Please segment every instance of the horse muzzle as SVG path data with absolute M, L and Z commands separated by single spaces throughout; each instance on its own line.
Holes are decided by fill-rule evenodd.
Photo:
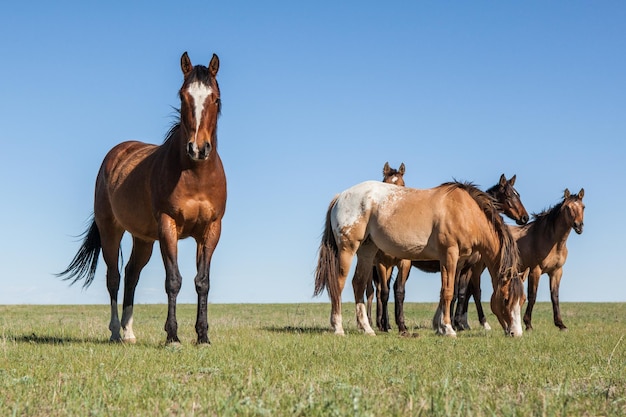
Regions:
M 578 234 L 582 234 L 583 230 L 584 223 L 580 222 L 576 222 L 573 227 L 574 231 Z
M 190 141 L 187 145 L 187 153 L 189 157 L 193 160 L 200 161 L 208 159 L 208 158 L 212 149 L 212 145 L 208 142 L 204 143 L 200 148 L 195 141 Z
M 527 215 L 523 215 L 517 219 L 516 222 L 519 226 L 527 224 L 529 220 L 529 216 Z

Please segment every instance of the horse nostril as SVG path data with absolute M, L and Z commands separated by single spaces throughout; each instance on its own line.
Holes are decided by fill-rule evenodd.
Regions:
M 187 147 L 187 151 L 188 155 L 193 156 L 196 152 L 195 145 L 196 144 L 192 142 L 188 142 Z

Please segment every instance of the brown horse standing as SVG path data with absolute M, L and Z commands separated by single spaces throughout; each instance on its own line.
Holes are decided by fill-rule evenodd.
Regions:
M 376 319 L 377 328 L 382 331 L 388 331 L 390 327 L 387 307 L 388 303 L 390 289 L 389 284 L 390 279 L 394 266 L 398 270 L 396 282 L 400 281 L 405 282 L 407 281 L 412 261 L 399 259 L 386 254 L 382 251 L 378 251 L 374 259 L 373 276 L 372 283 L 368 283 L 366 291 L 368 316 L 371 322 L 372 298 L 373 300 L 374 289 L 371 284 L 375 285 L 377 298 Z M 405 166 L 402 162 L 397 170 L 390 167 L 387 161 L 383 168 L 383 182 L 404 187 L 405 185 L 404 178 Z M 398 324 L 401 332 L 406 331 L 406 327 L 403 322 Z M 399 296 L 394 286 L 396 297 Z
M 357 324 L 368 334 L 374 335 L 367 316 L 364 295 L 367 284 L 372 278 L 372 264 L 378 250 L 400 259 L 440 261 L 442 282 L 440 302 L 444 308 L 444 318 L 438 333 L 452 336 L 456 335 L 450 320 L 450 305 L 453 294 L 457 264 L 478 251 L 488 265 L 494 287 L 492 309 L 508 335 L 522 336 L 520 307 L 525 300 L 522 280 L 517 272 L 518 252 L 516 244 L 501 218 L 491 197 L 470 184 L 448 183 L 431 189 L 421 190 L 397 186 L 376 181 L 369 181 L 354 186 L 342 192 L 332 200 L 327 212 L 324 232 L 320 246 L 314 294 L 318 295 L 327 288 L 331 299 L 331 324 L 336 334 L 344 334 L 341 310 L 341 296 L 355 253 L 358 258 L 355 275 L 352 281 L 355 299 Z
M 583 232 L 585 206 L 583 203 L 584 189 L 580 190 L 578 194 L 572 194 L 566 188 L 562 202 L 539 214 L 534 215 L 534 220 L 525 226 L 519 227 L 510 226 L 511 232 L 517 242 L 520 254 L 521 263 L 524 268 L 531 268 L 528 283 L 528 304 L 524 317 L 524 322 L 527 330 L 532 329 L 531 321 L 533 308 L 535 303 L 539 279 L 542 274 L 548 274 L 549 278 L 554 324 L 562 330 L 566 329 L 561 317 L 559 302 L 559 293 L 560 283 L 568 253 L 566 242 L 572 228 L 578 235 Z
M 226 199 L 226 179 L 221 160 L 217 152 L 217 122 L 220 109 L 220 91 L 216 77 L 219 67 L 219 58 L 214 54 L 208 66 L 193 66 L 186 52 L 181 56 L 181 67 L 184 78 L 179 94 L 181 102 L 180 119 L 171 129 L 161 146 L 132 141 L 119 144 L 106 155 L 98 174 L 95 187 L 94 218 L 80 249 L 66 270 L 59 275 L 75 281 L 85 278 L 84 287 L 89 286 L 94 278 L 100 250 L 107 266 L 106 276 L 111 305 L 110 340 L 134 342 L 136 338 L 132 330 L 134 294 L 141 270 L 150 259 L 155 241 L 159 241 L 166 274 L 165 285 L 168 301 L 168 312 L 165 328 L 168 343 L 178 343 L 176 312 L 176 301 L 182 281 L 177 258 L 177 240 L 192 236 L 197 243 L 195 285 L 198 296 L 196 327 L 197 343 L 208 343 L 207 301 L 210 284 L 209 273 L 212 256 L 221 235 L 221 221 L 225 211 Z M 125 268 L 123 309 L 121 324 L 118 316 L 118 293 L 120 282 L 118 263 L 121 239 L 126 230 L 133 236 L 132 254 Z

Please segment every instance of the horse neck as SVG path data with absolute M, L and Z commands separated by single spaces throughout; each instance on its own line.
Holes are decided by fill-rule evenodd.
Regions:
M 557 217 L 550 221 L 547 217 L 541 220 L 536 221 L 531 224 L 533 228 L 532 232 L 541 237 L 544 241 L 548 241 L 554 245 L 560 246 L 564 245 L 571 231 L 571 227 L 568 223 L 563 212 L 564 208 L 561 207 Z
M 482 249 L 483 259 L 489 271 L 492 278 L 493 289 L 499 284 L 498 279 L 505 270 L 509 268 L 518 268 L 520 260 L 519 253 L 516 242 L 505 224 L 503 224 L 503 230 L 498 232 L 495 225 L 491 225 L 491 233 L 486 233 L 486 244 L 483 244 Z
M 216 148 L 213 149 L 207 159 L 203 161 L 193 161 L 188 155 L 186 151 L 186 144 L 183 137 L 180 133 L 180 129 L 176 129 L 160 147 L 159 149 L 162 160 L 162 169 L 168 168 L 175 171 L 182 172 L 184 171 L 191 172 L 198 176 L 206 176 L 211 174 L 216 163 L 219 158 Z

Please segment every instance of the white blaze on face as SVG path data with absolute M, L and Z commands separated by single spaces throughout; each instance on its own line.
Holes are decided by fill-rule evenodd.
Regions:
M 523 332 L 521 322 L 521 308 L 519 304 L 520 303 L 516 303 L 514 308 L 512 312 L 512 318 L 511 329 L 510 329 L 513 336 L 517 337 L 522 336 Z
M 189 94 L 193 99 L 194 109 L 195 110 L 194 114 L 196 122 L 196 127 L 195 136 L 197 139 L 197 136 L 204 107 L 204 104 L 207 97 L 212 94 L 213 91 L 211 87 L 199 82 L 195 82 L 190 84 L 187 90 Z

